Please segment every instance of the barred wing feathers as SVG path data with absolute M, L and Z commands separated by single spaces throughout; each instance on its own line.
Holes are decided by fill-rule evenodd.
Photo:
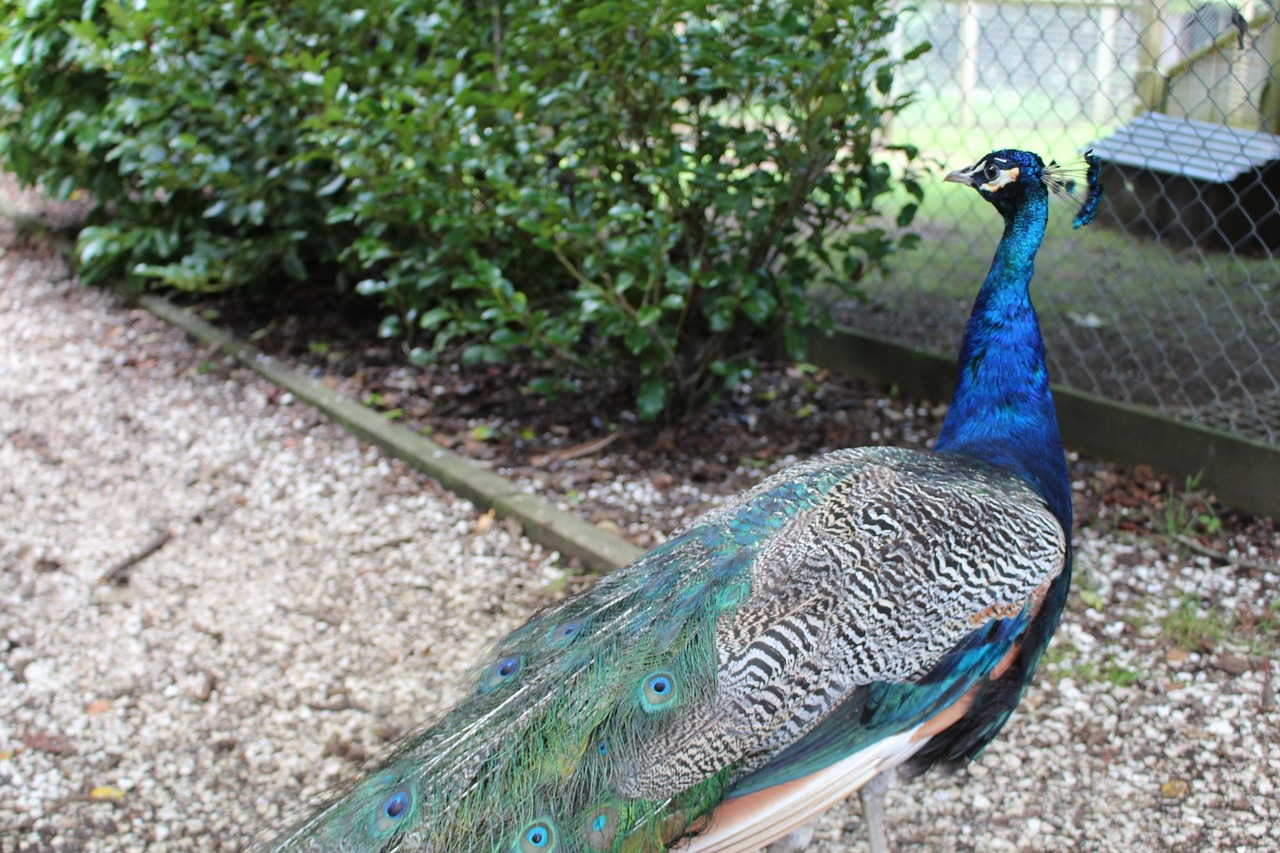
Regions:
M 687 531 L 579 595 L 541 613 L 502 641 L 477 673 L 469 696 L 356 787 L 282 838 L 282 848 L 557 851 L 660 850 L 710 826 L 710 835 L 687 842 L 690 850 L 753 849 L 808 819 L 802 808 L 741 808 L 819 783 L 826 794 L 851 792 L 879 770 L 908 758 L 931 734 L 930 723 L 1000 667 L 1065 563 L 1067 540 L 1057 521 L 1029 486 L 1009 474 L 955 457 L 889 448 L 863 448 L 832 453 L 791 467 L 699 519 Z

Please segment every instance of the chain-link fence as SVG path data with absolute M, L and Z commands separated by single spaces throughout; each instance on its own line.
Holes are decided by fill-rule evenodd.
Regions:
M 1058 3 L 1028 2 L 937 3 L 926 0 L 904 15 L 898 36 L 904 49 L 926 39 L 934 46 L 899 83 L 917 99 L 887 130 L 887 142 L 915 144 L 942 169 L 967 165 L 994 147 L 1020 147 L 1063 161 L 1096 144 L 1104 155 L 1103 181 L 1109 195 L 1098 224 L 1072 232 L 1069 212 L 1059 209 L 1039 257 L 1034 289 L 1054 378 L 1081 390 L 1280 445 L 1280 135 L 1280 57 L 1280 29 L 1274 0 L 1241 3 L 1110 2 Z M 844 306 L 838 318 L 850 326 L 937 351 L 952 353 L 999 234 L 999 223 L 975 195 L 935 184 L 912 229 L 922 237 L 920 249 L 900 256 L 889 273 L 866 283 L 867 303 Z

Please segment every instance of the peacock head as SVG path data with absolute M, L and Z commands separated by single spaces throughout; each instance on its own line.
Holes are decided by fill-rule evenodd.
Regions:
M 1035 153 L 1016 149 L 1002 149 L 987 154 L 971 166 L 949 173 L 944 180 L 972 186 L 1008 219 L 1031 198 L 1051 193 L 1067 200 L 1077 209 L 1073 224 L 1077 228 L 1089 223 L 1097 212 L 1103 191 L 1099 180 L 1100 159 L 1087 149 L 1079 162 L 1060 165 L 1054 160 L 1047 164 Z

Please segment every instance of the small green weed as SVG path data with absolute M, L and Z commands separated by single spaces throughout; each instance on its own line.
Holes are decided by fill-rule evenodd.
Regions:
M 1163 638 L 1188 651 L 1210 652 L 1227 642 L 1246 647 L 1248 655 L 1274 657 L 1280 652 L 1280 596 L 1256 610 L 1246 605 L 1231 613 L 1219 608 L 1204 607 L 1196 596 L 1184 595 L 1177 605 L 1161 620 Z
M 1280 655 L 1280 596 L 1276 596 L 1271 603 L 1259 611 L 1245 606 L 1236 612 L 1236 630 L 1247 641 L 1250 655 L 1273 657 Z
M 1079 592 L 1079 599 L 1087 607 L 1099 611 L 1103 608 L 1104 604 L 1102 597 L 1096 590 L 1090 589 L 1084 589 Z
M 1143 675 L 1138 669 L 1117 662 L 1112 655 L 1107 655 L 1100 661 L 1080 658 L 1080 652 L 1073 644 L 1064 642 L 1051 644 L 1044 658 L 1047 670 L 1055 682 L 1068 677 L 1081 684 L 1098 683 L 1105 683 L 1120 687 L 1129 687 L 1141 682 Z
M 1105 605 L 1105 601 L 1096 587 L 1091 584 L 1085 572 L 1079 571 L 1072 576 L 1072 583 L 1077 599 L 1088 608 L 1101 611 Z
M 1213 650 L 1227 638 L 1234 620 L 1230 616 L 1212 608 L 1204 608 L 1196 597 L 1185 594 L 1180 602 L 1161 619 L 1163 635 L 1180 647 L 1189 651 L 1204 652 Z
M 1277 596 L 1272 602 L 1268 609 L 1268 613 L 1258 620 L 1256 627 L 1259 632 L 1271 635 L 1273 638 L 1280 637 L 1280 596 Z
M 1184 536 L 1215 535 L 1221 528 L 1221 520 L 1208 503 L 1197 491 L 1203 475 L 1203 471 L 1186 479 L 1184 491 L 1179 495 L 1171 488 L 1165 503 L 1164 531 L 1169 537 Z
M 780 393 L 778 389 L 774 388 L 767 388 L 756 393 L 756 401 L 763 403 L 770 403 L 777 399 Z
M 1075 646 L 1068 642 L 1052 642 L 1043 657 L 1043 665 L 1050 670 L 1055 670 L 1079 653 Z
M 1110 656 L 1108 656 L 1100 663 L 1091 660 L 1081 663 L 1074 671 L 1076 680 L 1082 683 L 1106 683 L 1119 687 L 1130 687 L 1141 681 L 1141 673 L 1137 670 L 1118 663 Z

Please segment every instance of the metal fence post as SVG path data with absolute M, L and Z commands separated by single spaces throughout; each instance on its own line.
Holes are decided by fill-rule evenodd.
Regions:
M 1139 38 L 1138 66 L 1136 89 L 1140 104 L 1138 112 L 1145 110 L 1163 112 L 1166 104 L 1168 88 L 1167 81 L 1161 73 L 1160 62 L 1167 42 L 1168 28 L 1164 18 L 1165 0 L 1153 0 L 1141 7 L 1142 26 Z

